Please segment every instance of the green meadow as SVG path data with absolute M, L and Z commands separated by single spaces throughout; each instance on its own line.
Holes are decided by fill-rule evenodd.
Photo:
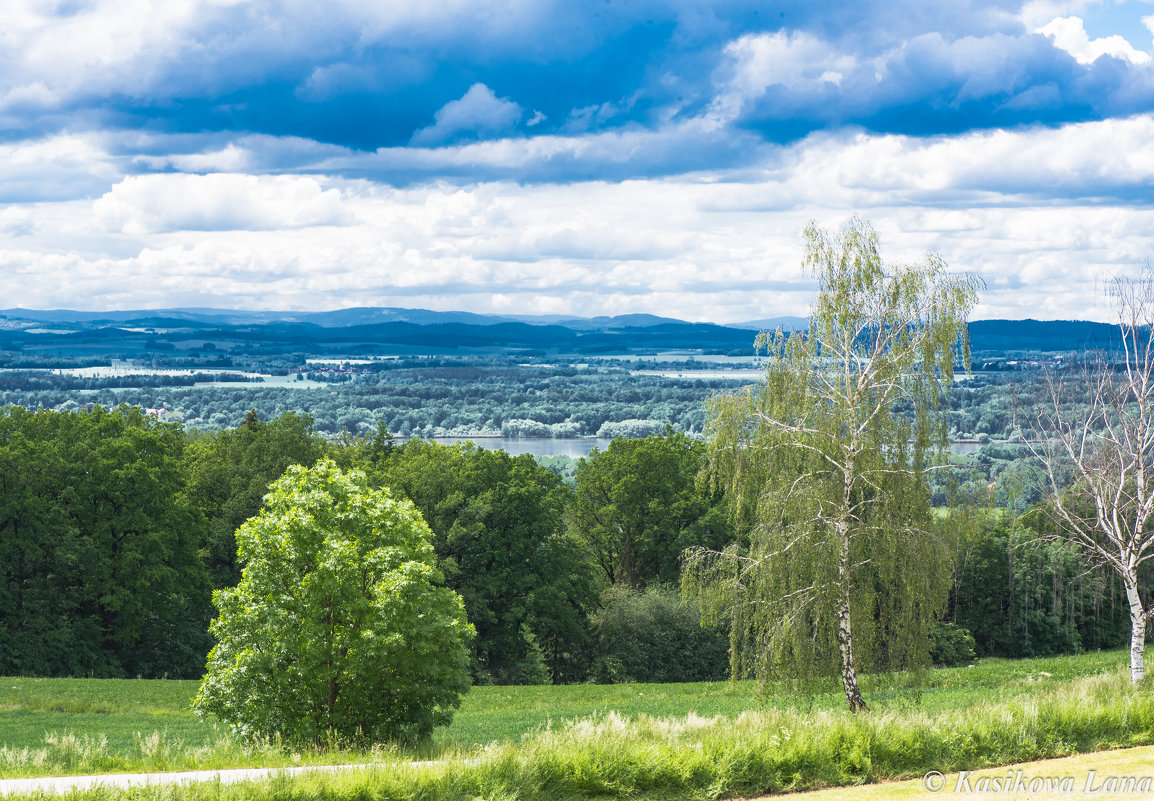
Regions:
M 239 787 L 221 786 L 132 790 L 133 797 L 200 798 L 489 798 L 548 799 L 636 797 L 723 798 L 855 784 L 920 775 L 926 771 L 969 769 L 1154 742 L 1154 693 L 1130 686 L 1123 651 L 1030 660 L 980 659 L 974 666 L 928 671 L 916 693 L 891 681 L 865 684 L 870 714 L 850 716 L 837 692 L 801 696 L 781 688 L 760 696 L 752 683 L 583 685 L 528 687 L 476 687 L 467 695 L 452 725 L 419 748 L 380 747 L 371 751 L 328 748 L 302 752 L 283 748 L 276 742 L 240 742 L 221 725 L 197 719 L 188 709 L 196 681 L 4 678 L 0 698 L 0 771 L 4 777 L 207 768 L 379 762 L 371 773 L 294 780 L 282 779 Z M 111 789 L 79 794 L 94 798 L 118 795 Z M 415 759 L 436 761 L 416 770 L 403 764 Z

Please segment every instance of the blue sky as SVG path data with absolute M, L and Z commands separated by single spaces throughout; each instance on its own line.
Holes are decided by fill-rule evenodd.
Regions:
M 980 272 L 988 284 L 976 317 L 1110 318 L 1103 279 L 1140 270 L 1154 248 L 1154 4 L 1149 0 L 718 2 L 623 0 L 391 3 L 98 0 L 13 0 L 0 35 L 0 274 L 6 279 L 4 307 L 110 309 L 186 306 L 304 309 L 383 305 L 498 312 L 594 314 L 644 312 L 720 322 L 804 313 L 815 287 L 801 271 L 801 230 L 811 218 L 832 229 L 856 213 L 876 224 L 888 258 L 898 263 L 935 250 L 956 270 Z

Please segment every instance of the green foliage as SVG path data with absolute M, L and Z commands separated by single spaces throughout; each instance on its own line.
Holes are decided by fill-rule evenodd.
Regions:
M 550 684 L 552 679 L 545 655 L 532 631 L 527 625 L 523 625 L 521 632 L 526 644 L 525 654 L 518 665 L 519 682 L 525 685 L 543 685 Z
M 696 483 L 705 458 L 704 444 L 667 428 L 663 435 L 654 434 L 642 439 L 614 439 L 604 451 L 595 449 L 577 465 L 574 502 L 571 514 L 571 528 L 587 545 L 608 581 L 641 588 L 650 582 L 676 582 L 680 573 L 680 555 L 691 546 L 722 548 L 733 535 L 722 498 Z
M 198 676 L 209 641 L 205 627 L 210 614 L 208 581 L 196 551 L 202 531 L 202 518 L 181 499 L 183 432 L 128 407 L 64 413 L 8 407 L 0 412 L 0 673 L 55 676 L 77 675 L 120 676 Z
M 675 590 L 661 585 L 651 585 L 641 592 L 619 584 L 606 591 L 595 622 L 597 660 L 592 671 L 593 680 L 605 683 L 634 682 L 691 682 L 724 680 L 728 675 L 728 638 L 724 632 L 702 627 L 700 610 L 695 603 L 683 600 Z
M 472 635 L 459 595 L 440 584 L 428 528 L 410 502 L 394 500 L 386 490 L 370 490 L 361 473 L 346 474 L 327 459 L 312 468 L 293 467 L 271 487 L 262 510 L 237 530 L 238 556 L 245 566 L 239 586 L 213 593 L 220 614 L 210 627 L 219 642 L 209 654 L 208 667 L 195 703 L 198 713 L 216 715 L 246 735 L 281 736 L 293 742 L 321 743 L 334 737 L 351 742 L 423 738 L 437 725 L 447 724 L 467 687 L 467 644 Z
M 640 438 L 659 434 L 665 430 L 669 424 L 667 421 L 648 419 L 627 419 L 618 421 L 607 421 L 601 425 L 595 435 L 604 438 Z
M 474 672 L 478 682 L 517 683 L 531 678 L 522 673 L 530 643 L 521 632 L 527 625 L 547 662 L 554 681 L 572 681 L 583 677 L 589 615 L 595 607 L 600 587 L 579 543 L 563 532 L 563 515 L 573 492 L 557 474 L 541 466 L 529 455 L 513 457 L 503 451 L 491 451 L 468 445 L 445 446 L 415 440 L 398 449 L 376 475 L 378 480 L 404 494 L 415 503 L 434 533 L 434 546 L 448 585 L 462 595 L 470 621 L 476 628 Z
M 855 218 L 832 240 L 812 224 L 807 230 L 806 266 L 817 276 L 820 290 L 811 310 L 809 331 L 762 336 L 768 356 L 765 384 L 711 400 L 707 427 L 714 479 L 728 490 L 730 506 L 750 531 L 750 542 L 720 550 L 696 549 L 687 563 L 684 588 L 701 599 L 708 614 L 730 620 L 735 674 L 762 677 L 840 675 L 851 710 L 865 708 L 856 681 L 856 669 L 918 668 L 927 664 L 927 631 L 943 605 L 948 584 L 947 552 L 930 532 L 929 493 L 923 474 L 929 450 L 946 446 L 947 422 L 940 409 L 957 359 L 965 359 L 965 320 L 976 299 L 977 281 L 952 277 L 939 257 L 930 254 L 919 264 L 889 270 L 881 261 L 873 228 Z
M 932 664 L 939 666 L 956 666 L 970 663 L 975 658 L 975 640 L 969 631 L 953 623 L 940 622 L 933 625 L 929 631 L 929 651 Z
M 977 655 L 994 655 L 1014 658 L 1072 653 L 1087 649 L 1114 648 L 1126 642 L 1129 632 L 1129 613 L 1121 583 L 1109 574 L 1097 569 L 1073 545 L 1044 538 L 1034 527 L 1050 525 L 1041 515 L 1032 515 L 1024 522 L 986 524 L 973 530 L 959 544 L 955 581 L 951 596 L 950 618 L 973 633 Z
M 202 548 L 204 561 L 215 587 L 234 587 L 240 576 L 234 532 L 241 524 L 259 511 L 262 499 L 271 483 L 282 475 L 290 465 L 312 466 L 325 452 L 325 443 L 316 433 L 311 416 L 286 413 L 269 422 L 260 420 L 255 410 L 250 410 L 238 427 L 194 438 L 188 448 L 189 473 L 186 490 L 187 499 L 204 514 L 208 524 L 208 531 Z

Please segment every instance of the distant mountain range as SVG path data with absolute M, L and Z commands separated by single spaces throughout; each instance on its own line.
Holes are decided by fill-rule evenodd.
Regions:
M 63 352 L 164 349 L 187 350 L 212 345 L 280 350 L 307 348 L 327 352 L 356 353 L 389 352 L 412 353 L 452 350 L 532 350 L 585 354 L 621 354 L 679 350 L 738 355 L 752 352 L 753 330 L 803 330 L 806 318 L 782 317 L 724 325 L 688 322 L 647 314 L 582 318 L 559 315 L 492 315 L 458 311 L 443 312 L 418 309 L 363 307 L 324 312 L 289 312 L 191 308 L 98 312 L 10 309 L 0 310 L 0 349 Z M 985 320 L 970 323 L 971 344 L 974 353 L 1063 352 L 1109 347 L 1118 341 L 1115 325 L 1083 321 Z
M 183 308 L 97 312 L 62 310 L 40 310 L 8 309 L 0 310 L 0 318 L 42 323 L 85 324 L 109 323 L 139 325 L 153 321 L 215 326 L 227 325 L 232 326 L 271 323 L 304 323 L 327 327 L 343 327 L 402 322 L 420 325 L 459 323 L 474 325 L 492 325 L 511 322 L 518 322 L 535 325 L 558 325 L 575 330 L 604 330 L 629 327 L 645 327 L 664 324 L 684 324 L 682 320 L 646 314 L 632 314 L 609 317 L 582 318 L 563 315 L 508 315 L 480 314 L 462 311 L 439 311 L 385 307 L 356 307 L 326 312 L 263 311 L 204 308 Z

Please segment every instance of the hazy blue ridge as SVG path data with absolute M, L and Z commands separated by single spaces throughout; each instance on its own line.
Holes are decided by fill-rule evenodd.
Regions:
M 727 324 L 692 323 L 646 314 L 585 318 L 551 316 L 508 318 L 494 315 L 393 308 L 352 308 L 325 312 L 255 312 L 209 309 L 163 309 L 103 312 L 11 309 L 0 311 L 0 347 L 16 350 L 54 351 L 116 346 L 192 348 L 209 341 L 267 348 L 323 347 L 328 351 L 371 352 L 374 348 L 501 349 L 522 349 L 594 355 L 666 350 L 702 350 L 714 353 L 752 354 L 753 331 L 777 329 L 797 330 L 805 326 L 806 318 L 786 317 Z M 1119 337 L 1115 325 L 1086 321 L 981 320 L 970 323 L 971 346 L 975 353 L 1016 351 L 1065 352 L 1117 347 Z

